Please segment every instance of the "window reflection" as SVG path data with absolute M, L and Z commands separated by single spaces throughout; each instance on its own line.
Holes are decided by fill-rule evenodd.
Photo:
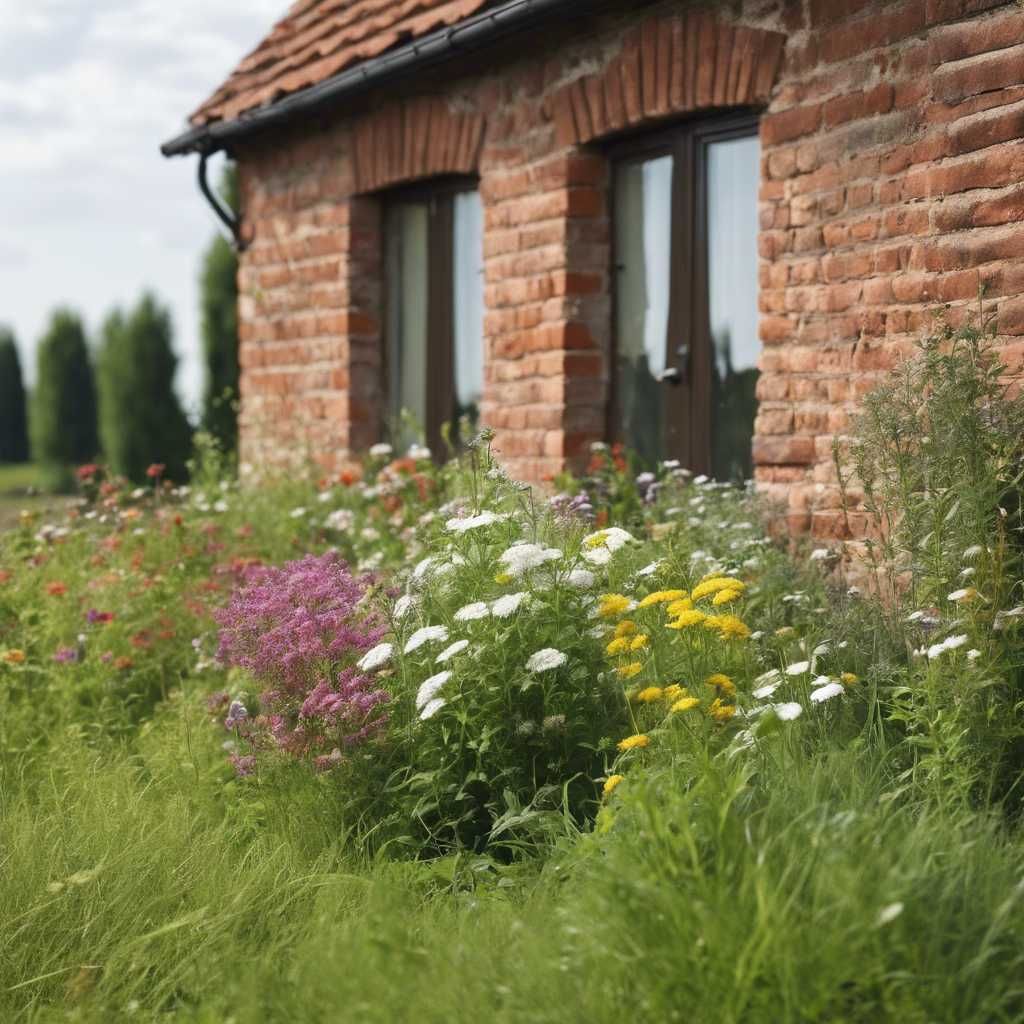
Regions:
M 707 216 L 708 304 L 713 355 L 712 394 L 712 474 L 720 480 L 748 479 L 752 474 L 751 444 L 756 413 L 756 389 L 760 351 L 757 318 L 757 202 L 759 178 L 759 141 L 755 135 L 709 144 L 707 152 Z
M 617 174 L 614 208 L 616 267 L 617 406 L 622 439 L 649 463 L 663 457 L 663 385 L 656 380 L 665 368 L 667 330 L 670 296 L 672 156 L 621 164 Z
M 454 306 L 453 321 L 455 418 L 467 417 L 474 426 L 477 422 L 483 387 L 483 220 L 481 200 L 477 191 L 456 193 L 453 208 L 453 294 Z

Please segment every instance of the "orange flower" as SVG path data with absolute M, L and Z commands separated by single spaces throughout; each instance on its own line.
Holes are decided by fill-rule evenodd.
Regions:
M 24 651 L 20 649 L 9 649 L 2 655 L 2 659 L 9 664 L 18 664 L 22 663 L 27 659 Z
M 166 468 L 165 464 L 159 463 L 153 463 L 147 468 L 146 473 L 147 477 L 154 479 L 159 478 L 164 472 Z
M 0 570 L 0 584 L 3 584 L 9 582 L 11 578 L 11 573 L 5 570 Z
M 63 596 L 67 593 L 67 585 L 60 581 L 54 581 L 47 584 L 46 589 L 47 594 L 58 597 Z
M 127 656 L 120 656 L 115 659 L 114 663 L 114 667 L 118 670 L 122 671 L 130 669 L 134 666 L 133 659 Z

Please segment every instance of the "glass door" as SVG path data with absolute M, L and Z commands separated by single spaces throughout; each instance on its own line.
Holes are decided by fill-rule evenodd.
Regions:
M 670 132 L 631 143 L 616 152 L 613 192 L 615 349 L 610 431 L 649 463 L 672 457 L 693 470 L 724 479 L 747 479 L 752 473 L 751 445 L 756 407 L 755 395 L 760 344 L 757 331 L 757 200 L 760 158 L 756 119 L 735 118 L 686 124 Z

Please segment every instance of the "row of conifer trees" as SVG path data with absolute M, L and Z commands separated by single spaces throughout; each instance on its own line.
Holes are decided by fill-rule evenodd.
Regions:
M 97 345 L 90 345 L 81 319 L 70 309 L 56 309 L 36 349 L 36 379 L 33 394 L 27 396 L 14 333 L 0 326 L 0 463 L 36 461 L 51 484 L 59 483 L 72 466 L 100 459 L 115 472 L 142 482 L 151 463 L 162 463 L 167 478 L 183 479 L 192 445 L 192 428 L 172 387 L 177 364 L 170 314 L 152 293 L 145 293 L 133 309 L 111 311 L 101 328 Z M 204 255 L 201 277 L 201 325 L 205 378 L 201 428 L 214 435 L 227 452 L 236 445 L 235 398 L 238 389 L 236 257 L 231 245 L 218 234 Z M 220 188 L 226 201 L 238 208 L 234 175 L 227 172 Z

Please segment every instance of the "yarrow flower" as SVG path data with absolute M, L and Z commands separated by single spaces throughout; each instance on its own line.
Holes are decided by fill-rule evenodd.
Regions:
M 623 614 L 631 609 L 633 603 L 631 599 L 624 595 L 615 593 L 603 595 L 599 600 L 598 609 L 598 614 L 603 617 L 614 617 Z
M 670 707 L 671 712 L 678 713 L 687 711 L 697 707 L 700 703 L 699 699 L 690 696 L 677 699 Z
M 526 669 L 532 673 L 549 671 L 564 665 L 568 659 L 567 655 L 563 652 L 553 648 L 544 648 L 531 655 L 526 664 Z
M 797 676 L 808 672 L 811 666 L 809 661 L 801 661 L 792 664 L 786 667 L 785 672 L 788 676 Z
M 663 698 L 664 692 L 661 687 L 653 686 L 642 689 L 636 696 L 637 701 L 644 703 L 653 703 Z
M 646 596 L 638 602 L 637 608 L 646 608 L 656 604 L 663 603 L 668 604 L 679 600 L 684 599 L 688 596 L 685 590 L 677 589 L 672 590 L 664 590 L 656 591 Z
M 745 591 L 745 583 L 733 577 L 716 576 L 705 580 L 697 585 L 691 592 L 690 597 L 695 601 L 708 596 L 716 594 L 723 590 L 733 590 L 739 592 Z
M 9 664 L 19 664 L 24 663 L 26 659 L 26 655 L 24 651 L 15 647 L 4 652 L 2 656 L 2 660 Z
M 728 722 L 736 713 L 736 709 L 735 705 L 727 704 L 723 703 L 720 698 L 716 698 L 709 707 L 708 714 L 716 721 L 720 723 Z
M 404 654 L 411 654 L 426 643 L 447 641 L 449 633 L 447 627 L 440 625 L 428 625 L 416 630 L 408 639 L 403 649 Z
M 621 752 L 626 752 L 635 749 L 641 749 L 649 746 L 650 740 L 648 736 L 644 734 L 636 734 L 625 738 L 618 742 L 617 749 Z
M 932 645 L 928 648 L 927 653 L 928 658 L 932 660 L 939 657 L 945 652 L 957 649 L 963 646 L 967 643 L 969 638 L 966 634 L 961 634 L 949 637 L 942 641 Z
M 602 792 L 604 797 L 608 797 L 623 780 L 624 776 L 620 774 L 614 774 L 607 777 Z

